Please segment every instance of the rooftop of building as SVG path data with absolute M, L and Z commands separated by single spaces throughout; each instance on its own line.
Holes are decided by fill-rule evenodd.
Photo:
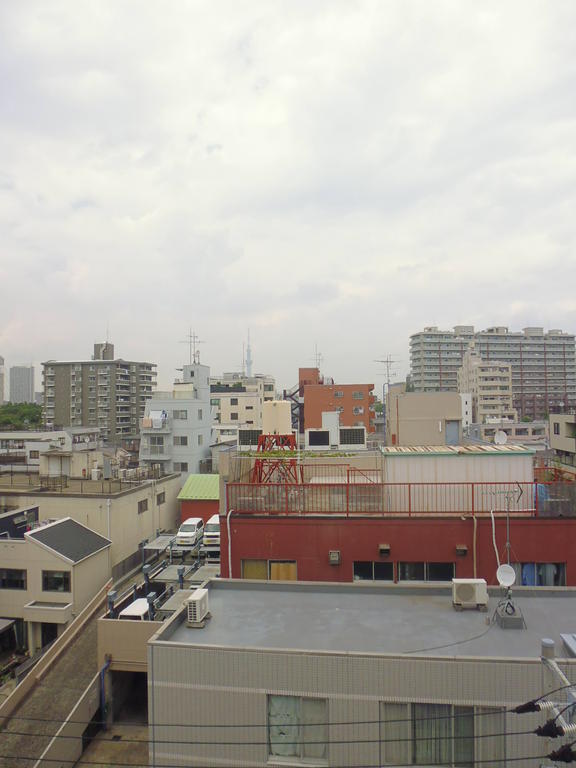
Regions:
M 64 558 L 72 563 L 77 563 L 104 549 L 111 547 L 111 541 L 95 532 L 89 528 L 70 518 L 66 518 L 42 525 L 25 535 Z
M 466 445 L 448 446 L 447 445 L 433 446 L 384 446 L 380 448 L 381 452 L 386 456 L 391 458 L 401 456 L 426 456 L 433 455 L 456 456 L 476 456 L 515 455 L 520 454 L 530 456 L 534 454 L 533 450 L 522 445 L 518 445 L 474 444 L 470 445 Z
M 186 500 L 196 501 L 201 500 L 219 500 L 220 496 L 220 478 L 218 474 L 190 474 L 187 478 L 185 483 L 177 498 L 181 501 Z
M 0 495 L 33 495 L 40 494 L 44 496 L 78 496 L 113 497 L 134 492 L 153 481 L 157 484 L 173 479 L 180 479 L 180 473 L 174 473 L 160 476 L 152 470 L 148 472 L 142 468 L 133 471 L 138 475 L 132 479 L 108 479 L 92 480 L 88 478 L 72 478 L 64 476 L 57 476 L 53 477 L 41 476 L 36 472 L 4 471 L 0 470 Z
M 543 637 L 555 640 L 558 656 L 568 656 L 560 635 L 576 632 L 576 590 L 556 588 L 552 590 L 517 588 L 512 598 L 526 621 L 526 629 L 502 629 L 494 619 L 494 613 L 501 596 L 499 591 L 491 593 L 487 612 L 472 610 L 454 611 L 450 586 L 424 585 L 416 586 L 262 582 L 230 580 L 208 582 L 210 618 L 202 629 L 187 627 L 184 612 L 158 632 L 154 640 L 193 646 L 244 648 L 275 650 L 396 655 L 507 658 L 538 658 Z

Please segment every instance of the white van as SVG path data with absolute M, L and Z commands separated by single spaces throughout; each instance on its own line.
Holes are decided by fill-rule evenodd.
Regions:
M 176 536 L 176 545 L 179 546 L 192 547 L 203 540 L 204 523 L 201 518 L 187 518 L 181 525 Z
M 147 598 L 138 598 L 121 611 L 118 617 L 119 619 L 144 621 L 149 619 L 149 604 Z
M 203 546 L 209 547 L 220 548 L 220 519 L 218 514 L 215 514 L 209 519 L 204 528 Z

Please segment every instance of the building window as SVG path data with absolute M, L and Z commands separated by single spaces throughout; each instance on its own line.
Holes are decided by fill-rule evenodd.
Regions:
M 159 506 L 165 503 L 165 492 L 162 492 L 156 495 L 156 502 L 157 506 Z
M 476 760 L 496 765 L 504 763 L 506 754 L 506 721 L 505 710 L 500 708 L 455 706 L 449 704 L 417 703 L 412 704 L 387 702 L 380 705 L 382 760 L 384 764 L 397 763 L 408 765 L 438 765 L 466 767 L 472 768 Z
M 238 413 L 236 412 L 232 412 L 230 415 L 230 419 L 233 421 L 238 421 Z
M 353 409 L 353 414 L 356 415 L 363 415 L 364 413 L 364 407 L 362 406 L 355 406 Z
M 353 391 L 352 396 L 353 399 L 356 400 L 363 400 L 364 398 L 364 392 L 360 391 Z
M 337 398 L 343 398 L 344 396 L 344 392 L 340 390 L 336 390 L 335 392 L 334 390 L 334 397 Z
M 138 501 L 138 514 L 141 514 L 148 510 L 148 499 L 145 499 Z
M 177 446 L 187 446 L 188 444 L 188 437 L 186 436 L 174 436 L 174 445 Z
M 454 563 L 435 563 L 413 562 L 400 562 L 398 565 L 398 581 L 451 581 L 455 574 L 455 568 Z
M 197 437 L 197 442 L 198 446 L 204 445 L 203 444 L 203 435 L 201 434 L 200 433 Z
M 554 435 L 560 435 L 560 424 L 556 422 L 554 422 L 553 427 L 553 431 Z
M 174 472 L 187 472 L 188 470 L 188 463 L 186 462 L 174 462 Z
M 38 459 L 39 457 L 39 451 L 37 450 L 31 450 L 29 453 L 29 458 L 32 459 Z
M 238 398 L 231 398 L 230 401 L 230 405 L 233 406 L 237 406 L 238 404 Z
M 71 592 L 71 575 L 69 571 L 42 571 L 42 591 L 59 592 Z
M 12 569 L 0 569 L 0 589 L 27 590 L 27 571 L 22 569 Z
M 173 419 L 178 420 L 187 420 L 187 410 L 174 410 L 173 413 Z
M 253 410 L 253 406 L 249 405 L 247 405 L 246 408 L 246 410 Z
M 269 752 L 271 756 L 284 758 L 291 757 L 300 760 L 322 760 L 327 758 L 327 736 L 328 708 L 326 699 L 318 699 L 295 696 L 268 695 L 268 732 Z
M 198 409 L 198 420 L 201 421 L 203 417 L 203 411 L 202 409 Z
M 516 573 L 516 583 L 523 586 L 566 586 L 566 563 L 511 563 Z
M 220 405 L 220 399 L 218 398 L 211 398 L 210 403 L 211 406 L 219 407 Z
M 363 580 L 373 580 L 394 581 L 394 564 L 391 562 L 367 561 L 354 561 L 353 566 L 353 577 L 354 581 Z

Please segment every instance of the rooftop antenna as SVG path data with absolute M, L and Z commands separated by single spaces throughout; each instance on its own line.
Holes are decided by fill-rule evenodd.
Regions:
M 503 564 L 498 567 L 496 574 L 497 581 L 505 594 L 498 604 L 495 612 L 495 616 L 498 624 L 504 629 L 518 629 L 526 628 L 526 623 L 520 610 L 515 604 L 512 598 L 512 587 L 516 580 L 516 574 L 514 568 L 508 564 Z
M 323 354 L 318 350 L 318 346 L 315 342 L 314 349 L 314 357 L 315 367 L 319 369 L 320 370 L 323 360 Z
M 186 340 L 179 342 L 189 345 L 189 364 L 199 364 L 200 360 L 200 353 L 197 349 L 197 345 L 205 342 L 199 339 L 195 331 L 191 328 L 190 329 Z

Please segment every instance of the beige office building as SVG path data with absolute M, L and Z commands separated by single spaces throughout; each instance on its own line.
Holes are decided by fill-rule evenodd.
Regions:
M 63 361 L 50 360 L 43 363 L 44 418 L 47 427 L 83 426 L 100 428 L 103 439 L 109 443 L 122 443 L 138 437 L 140 420 L 144 415 L 146 400 L 150 399 L 156 387 L 156 365 L 148 362 L 137 362 L 114 358 L 114 346 L 108 343 L 94 344 L 93 360 Z
M 481 424 L 489 422 L 510 421 L 517 421 L 517 413 L 513 406 L 511 363 L 497 361 L 483 360 L 475 351 L 473 343 L 470 348 L 463 354 L 462 365 L 457 374 L 458 389 L 459 393 L 470 393 L 472 398 L 472 419 L 473 423 Z

